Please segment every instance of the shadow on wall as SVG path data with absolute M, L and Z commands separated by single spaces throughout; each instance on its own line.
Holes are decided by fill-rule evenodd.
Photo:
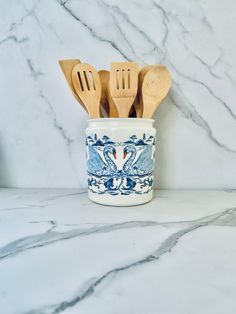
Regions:
M 166 97 L 166 98 L 160 106 L 156 111 L 153 118 L 155 119 L 154 127 L 155 127 L 157 131 L 157 135 L 156 136 L 157 138 L 155 154 L 155 171 L 154 184 L 154 188 L 158 188 L 163 185 L 163 182 L 165 182 L 166 172 L 167 168 L 165 162 L 166 151 L 165 138 L 167 138 L 168 134 L 167 133 L 168 131 L 163 122 L 167 119 L 168 121 L 168 115 L 171 109 L 172 105 L 172 103 L 169 96 Z
M 8 170 L 7 161 L 7 159 L 5 157 L 1 142 L 0 143 L 0 188 L 5 188 L 10 186 L 10 174 Z

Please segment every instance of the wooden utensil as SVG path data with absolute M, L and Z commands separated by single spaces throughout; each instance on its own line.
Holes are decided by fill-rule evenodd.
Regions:
M 63 72 L 69 86 L 73 94 L 77 101 L 81 104 L 83 108 L 87 111 L 87 110 L 81 99 L 80 99 L 75 90 L 72 81 L 72 70 L 74 67 L 76 65 L 82 62 L 78 59 L 66 59 L 64 60 L 60 60 L 58 61 L 61 68 Z
M 118 118 L 119 116 L 117 108 L 111 96 L 109 83 L 108 82 L 107 89 L 107 97 L 109 105 L 109 117 L 112 118 Z
M 143 81 L 142 87 L 142 91 L 143 113 L 142 118 L 151 118 L 157 108 L 166 96 L 170 88 L 171 84 L 171 78 L 170 74 L 165 66 L 160 66 L 160 65 L 151 68 L 146 74 Z
M 129 116 L 129 112 L 136 96 L 138 87 L 138 65 L 134 62 L 122 62 L 120 63 L 112 63 L 111 65 L 110 82 L 109 87 L 110 85 L 110 93 L 113 100 L 116 106 L 120 118 L 126 118 Z
M 137 116 L 136 117 L 136 112 L 134 106 L 132 106 L 129 113 L 129 117 L 132 118 L 136 118 Z
M 110 75 L 109 71 L 103 70 L 102 70 L 98 71 L 98 72 L 101 84 L 101 98 L 100 102 L 103 107 L 107 113 L 108 115 L 109 113 L 109 105 L 107 97 L 107 85 L 109 82 Z
M 111 97 L 110 92 L 109 82 L 110 78 L 110 72 L 106 70 L 100 70 L 98 73 L 100 78 L 102 90 L 101 103 L 101 104 L 105 109 L 109 117 L 115 118 L 118 117 L 118 112 L 116 107 Z
M 142 92 L 142 87 L 144 78 L 146 74 L 151 68 L 155 67 L 155 65 L 147 65 L 143 67 L 142 67 L 139 72 L 138 77 L 138 93 L 133 105 L 135 109 L 137 118 L 142 118 L 143 110 Z
M 81 63 L 74 66 L 72 73 L 72 80 L 75 91 L 86 107 L 90 117 L 93 118 L 100 118 L 101 116 L 100 108 L 101 90 L 101 85 L 99 76 L 95 68 L 88 64 Z
M 133 105 L 134 111 L 135 109 L 135 114 L 137 118 L 142 118 L 142 116 L 143 108 L 142 103 L 139 96 L 137 96 L 134 101 Z M 138 93 L 139 95 L 139 92 Z

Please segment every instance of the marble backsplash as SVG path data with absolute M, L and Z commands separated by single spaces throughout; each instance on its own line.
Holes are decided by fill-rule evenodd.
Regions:
M 0 2 L 0 157 L 0 187 L 86 187 L 85 135 L 87 115 L 73 98 L 57 63 L 58 59 L 77 58 L 92 64 L 99 69 L 108 68 L 111 61 L 135 60 L 141 64 L 163 63 L 168 67 L 173 77 L 173 83 L 170 94 L 158 111 L 155 116 L 158 135 L 156 171 L 157 177 L 156 186 L 163 188 L 236 188 L 236 45 L 234 33 L 236 26 L 235 12 L 236 4 L 233 0 L 218 1 L 208 0 L 184 0 L 180 1 L 168 0 L 143 1 L 139 0 L 79 0 L 67 1 L 14 0 Z

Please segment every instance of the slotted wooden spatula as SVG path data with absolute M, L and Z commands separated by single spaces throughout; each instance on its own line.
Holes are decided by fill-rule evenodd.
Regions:
M 81 99 L 80 99 L 75 90 L 72 81 L 72 71 L 74 67 L 76 64 L 80 64 L 82 62 L 78 59 L 66 59 L 64 60 L 60 60 L 58 61 L 61 68 L 63 72 L 69 86 L 73 94 L 76 99 L 86 111 L 88 111 L 87 110 Z
M 165 66 L 160 66 L 160 65 L 152 68 L 147 72 L 144 78 L 142 88 L 143 113 L 143 118 L 151 118 L 154 113 L 156 109 L 165 98 L 170 88 L 171 84 L 171 77 L 169 72 Z
M 101 86 L 100 79 L 98 73 L 95 68 L 88 64 L 80 63 L 75 66 L 72 71 L 72 80 L 74 88 L 77 94 L 81 99 L 86 107 L 90 117 L 93 118 L 100 118 L 101 116 L 100 108 L 101 90 Z
M 110 82 L 110 93 L 113 100 L 117 108 L 118 112 L 120 118 L 128 118 L 130 110 L 137 94 L 138 84 L 138 65 L 134 62 L 123 62 L 119 63 L 111 63 Z

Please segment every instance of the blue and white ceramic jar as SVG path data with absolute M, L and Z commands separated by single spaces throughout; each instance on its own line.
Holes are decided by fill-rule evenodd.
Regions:
M 155 153 L 156 131 L 153 125 L 154 120 L 150 119 L 128 118 L 104 118 L 102 119 L 92 119 L 88 121 L 88 127 L 86 131 L 87 166 L 88 176 L 88 190 L 89 198 L 94 202 L 106 205 L 121 206 L 128 206 L 146 203 L 152 199 L 153 191 L 153 184 Z

